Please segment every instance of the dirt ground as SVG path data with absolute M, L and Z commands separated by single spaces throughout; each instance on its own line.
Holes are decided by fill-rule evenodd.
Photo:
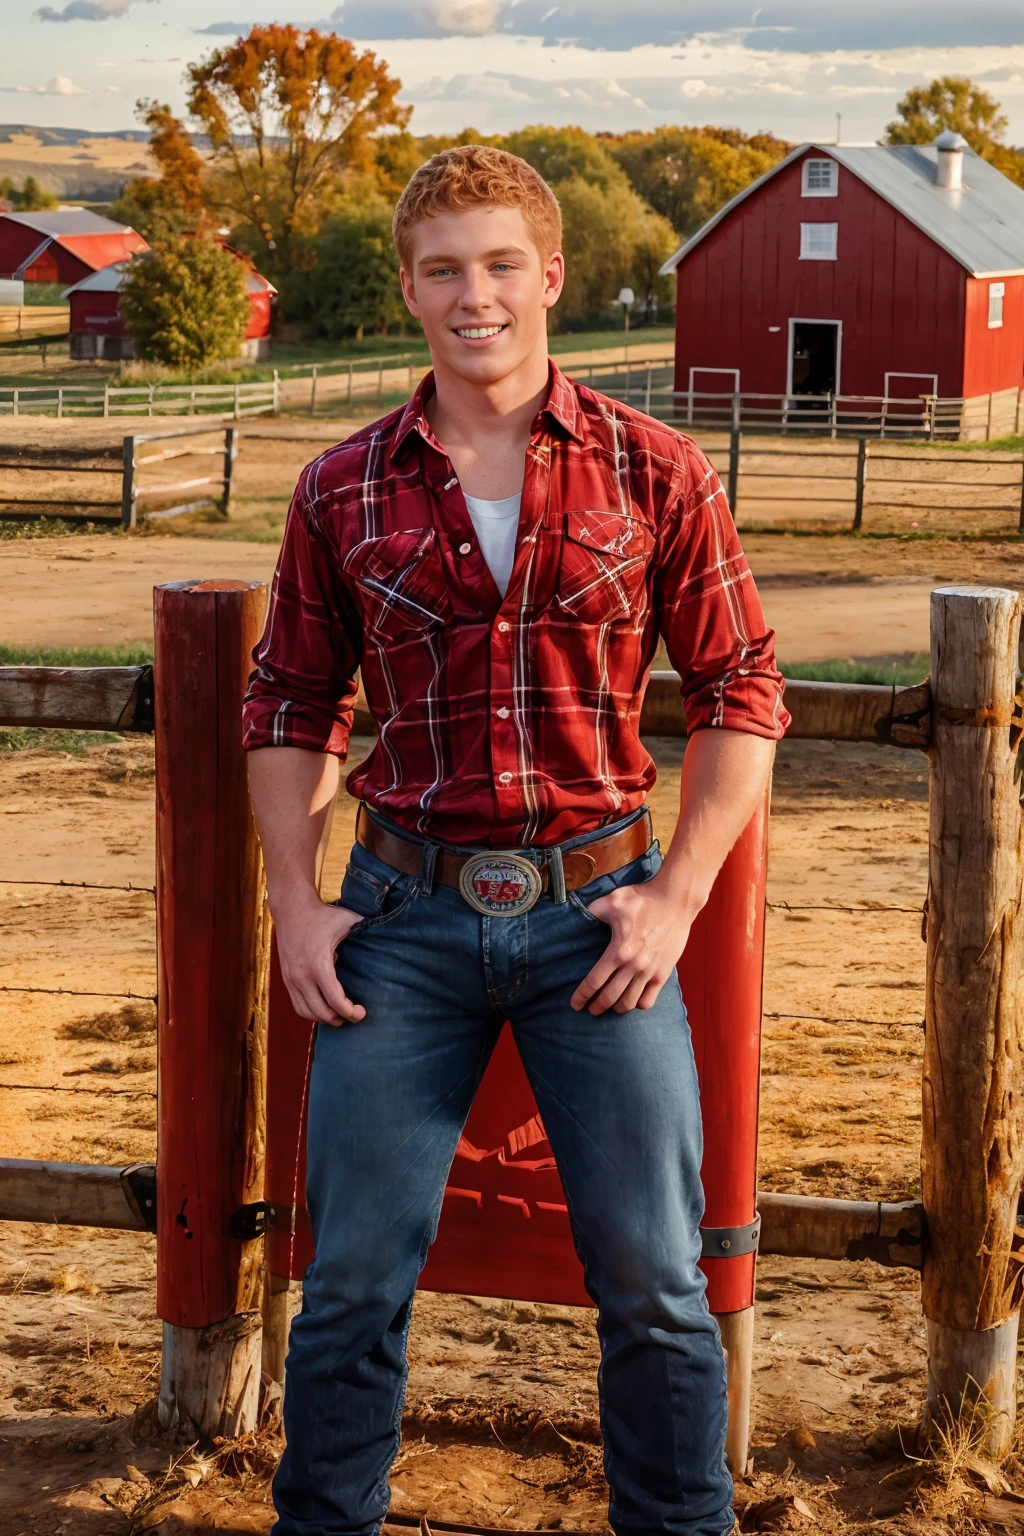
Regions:
M 795 741 L 780 748 L 773 803 L 759 1187 L 850 1198 L 897 1200 L 917 1195 L 924 956 L 920 933 L 926 875 L 927 765 L 923 754 Z M 152 746 L 127 739 L 72 754 L 43 750 L 0 752 L 0 987 L 67 989 L 77 994 L 0 990 L 0 1155 L 117 1164 L 155 1156 Z M 0 1223 L 0 1536 L 126 1536 L 139 1531 L 268 1531 L 268 1480 L 280 1445 L 272 1433 L 205 1454 L 155 1433 L 152 1404 L 159 1372 L 159 1326 L 154 1317 L 154 1240 L 136 1235 Z M 973 1474 L 931 1461 L 914 1437 L 926 1379 L 918 1281 L 913 1272 L 763 1258 L 759 1265 L 753 1461 L 736 1488 L 743 1529 L 919 1536 L 1024 1530 L 1024 1464 Z M 411 1371 L 402 1452 L 393 1477 L 393 1514 L 500 1527 L 597 1531 L 606 1529 L 595 1379 L 598 1352 L 589 1311 L 470 1297 L 420 1294 L 410 1340 Z M 309 442 L 242 450 L 247 487 L 238 516 L 256 537 L 226 541 L 214 524 L 132 538 L 99 534 L 0 542 L 0 644 L 65 645 L 146 641 L 152 582 L 208 574 L 266 577 L 272 567 L 283 482 L 309 456 Z M 873 656 L 926 648 L 928 588 L 942 582 L 1020 583 L 1017 546 L 761 535 L 745 540 L 785 657 Z M 680 743 L 651 743 L 661 772 L 653 803 L 657 831 L 669 837 L 677 798 Z M 352 833 L 352 802 L 342 794 L 325 870 L 324 894 L 336 891 Z M 120 889 L 52 888 L 62 878 Z M 272 517 L 258 494 L 273 491 Z M 371 744 L 354 743 L 353 764 Z

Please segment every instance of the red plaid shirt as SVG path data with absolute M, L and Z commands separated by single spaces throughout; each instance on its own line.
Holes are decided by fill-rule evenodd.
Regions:
M 348 778 L 349 792 L 409 831 L 457 845 L 502 847 L 550 844 L 597 828 L 639 807 L 657 774 L 638 733 L 641 702 L 660 635 L 679 674 L 689 730 L 720 726 L 778 739 L 788 723 L 773 644 L 717 475 L 692 440 L 567 379 L 553 366 L 548 399 L 537 417 L 528 450 L 514 569 L 504 601 L 486 568 L 454 469 L 423 414 L 433 383 L 429 374 L 406 406 L 328 450 L 304 470 L 293 500 L 243 714 L 246 748 L 283 745 L 346 756 L 359 672 L 380 735 L 371 754 Z

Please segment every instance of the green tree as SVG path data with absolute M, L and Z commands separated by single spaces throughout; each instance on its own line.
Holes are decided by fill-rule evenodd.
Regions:
M 377 138 L 405 128 L 412 110 L 397 103 L 401 82 L 389 73 L 386 62 L 337 35 L 275 24 L 258 27 L 189 69 L 188 109 L 208 136 L 212 152 L 211 200 L 231 224 L 235 238 L 267 272 L 285 275 L 293 269 L 303 243 L 314 235 L 342 191 L 345 176 L 373 170 Z
M 886 127 L 883 142 L 892 145 L 931 143 L 942 131 L 950 129 L 961 134 L 973 151 L 1020 185 L 1024 185 L 1024 154 L 1002 142 L 1009 123 L 998 101 L 967 77 L 944 76 L 934 79 L 929 85 L 911 88 L 896 106 L 897 116 Z
M 399 282 L 399 265 L 391 234 L 392 205 L 380 197 L 357 202 L 348 200 L 333 213 L 311 245 L 312 260 L 305 270 L 294 273 L 286 282 L 285 298 L 290 316 L 305 323 L 314 333 L 333 339 L 352 337 L 360 341 L 366 331 L 383 336 L 408 320 Z
M 188 230 L 200 230 L 207 221 L 203 180 L 204 163 L 184 125 L 165 103 L 143 99 L 136 104 L 136 117 L 150 129 L 150 152 L 159 172 L 157 177 L 138 177 L 128 182 L 109 211 L 111 217 L 132 226 L 149 241 L 165 239 Z
M 676 236 L 669 222 L 650 208 L 628 185 L 612 185 L 607 190 L 578 176 L 560 183 L 557 192 L 563 216 L 563 247 L 566 259 L 566 282 L 560 302 L 551 315 L 556 326 L 570 330 L 595 321 L 607 320 L 614 312 L 610 306 L 622 287 L 629 285 L 643 302 L 669 300 L 672 289 L 668 280 L 658 277 L 658 269 L 676 245 Z
M 119 304 L 140 358 L 179 368 L 194 368 L 219 359 L 238 356 L 250 315 L 246 263 L 211 239 L 193 235 L 179 235 L 158 242 L 130 261 L 120 293 Z
M 526 160 L 553 188 L 575 176 L 606 191 L 615 186 L 624 185 L 623 174 L 612 156 L 599 140 L 579 127 L 557 128 L 535 124 L 507 135 L 499 141 L 500 147 Z
M 747 136 L 733 129 L 664 126 L 650 132 L 634 132 L 608 142 L 608 151 L 621 166 L 634 190 L 672 225 L 681 240 L 689 237 L 739 192 L 781 160 L 792 146 L 770 135 Z
M 22 212 L 41 211 L 57 207 L 58 199 L 51 191 L 41 186 L 35 177 L 30 174 L 25 179 L 20 190 L 12 190 L 12 200 L 17 211 Z

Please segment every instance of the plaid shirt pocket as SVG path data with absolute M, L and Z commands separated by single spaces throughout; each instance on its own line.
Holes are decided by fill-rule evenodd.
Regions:
M 562 608 L 584 622 L 602 623 L 626 619 L 636 615 L 654 545 L 653 534 L 642 520 L 614 511 L 570 511 L 565 514 L 565 528 L 556 600 Z
M 434 528 L 399 531 L 355 545 L 345 561 L 345 572 L 353 579 L 367 634 L 384 645 L 418 638 L 443 626 L 451 617 L 452 609 Z

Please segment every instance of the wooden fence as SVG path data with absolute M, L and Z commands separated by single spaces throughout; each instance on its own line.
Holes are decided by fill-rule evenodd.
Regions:
M 265 381 L 213 384 L 68 385 L 44 384 L 0 388 L 0 415 L 13 416 L 90 417 L 229 414 L 236 419 L 276 412 L 279 407 L 279 384 L 276 374 L 273 379 Z
M 161 1413 L 191 1420 L 202 1435 L 241 1433 L 255 1424 L 261 1356 L 280 1370 L 282 1313 L 264 1279 L 263 1234 L 278 1219 L 295 1220 L 263 1197 L 269 929 L 256 836 L 246 795 L 237 715 L 267 595 L 259 583 L 183 582 L 156 590 L 156 667 L 96 669 L 0 668 L 0 724 L 157 732 L 159 1160 L 157 1166 L 102 1167 L 7 1160 L 0 1164 L 0 1218 L 157 1231 L 159 1312 L 166 1322 Z M 1020 923 L 1022 818 L 1019 778 L 1024 736 L 1024 700 L 1017 675 L 1021 601 L 1016 591 L 949 587 L 931 595 L 931 680 L 912 689 L 796 681 L 786 685 L 794 738 L 873 743 L 927 751 L 931 762 L 928 946 L 921 1201 L 895 1206 L 760 1193 L 760 1251 L 826 1260 L 865 1259 L 922 1270 L 929 1357 L 927 1413 L 932 1419 L 963 1414 L 985 1398 L 984 1435 L 991 1455 L 1010 1450 L 1016 1409 L 1014 1362 L 1021 1302 L 1018 1212 L 1024 1176 L 1024 1099 L 1017 1089 L 1024 1060 L 1024 925 Z M 686 734 L 676 675 L 660 672 L 651 677 L 640 728 L 648 736 Z M 748 1347 L 729 1352 L 732 1402 L 739 1402 L 752 1363 Z M 730 1430 L 730 1460 L 745 1459 L 745 1423 Z
M 15 494 L 0 490 L 0 518 L 29 519 L 49 516 L 72 522 L 118 523 L 125 528 L 135 527 L 140 517 L 157 519 L 177 516 L 212 507 L 226 517 L 229 513 L 234 467 L 239 448 L 239 433 L 233 425 L 198 427 L 126 436 L 120 449 L 109 447 L 11 452 L 0 461 L 0 474 L 45 478 L 46 489 L 39 495 L 24 494 L 23 484 Z M 152 481 L 146 473 L 153 466 L 179 460 L 205 460 L 212 457 L 218 462 L 213 473 L 191 474 L 188 478 Z M 105 496 L 80 491 L 76 486 L 82 477 L 102 476 L 109 488 Z M 55 483 L 63 481 L 66 488 L 53 495 Z M 141 451 L 151 444 L 166 444 L 148 452 Z

